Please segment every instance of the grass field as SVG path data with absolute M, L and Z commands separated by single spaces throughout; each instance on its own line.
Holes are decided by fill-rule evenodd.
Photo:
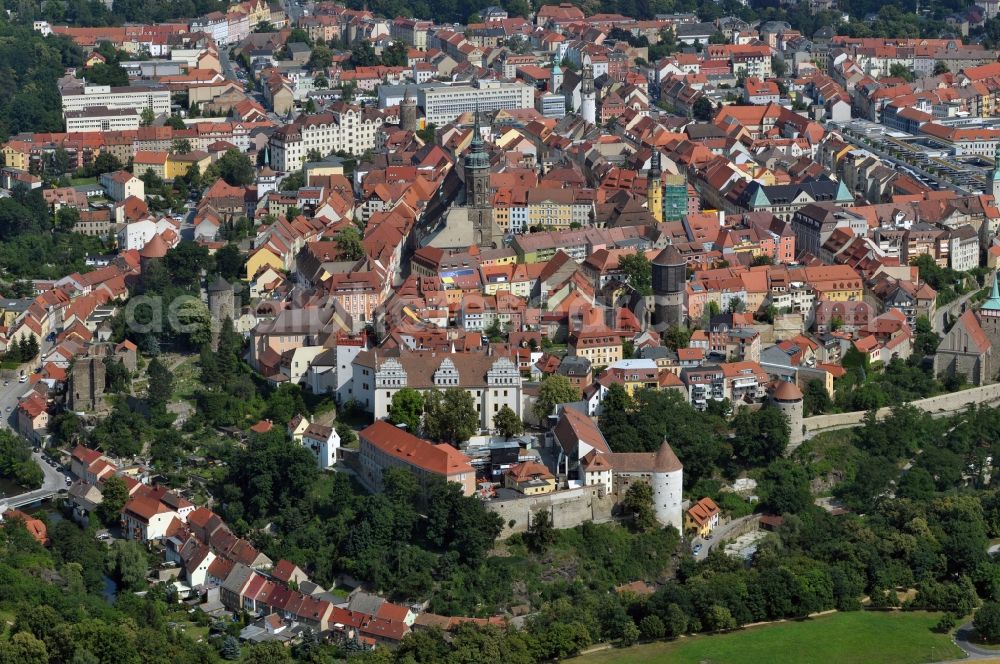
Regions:
M 851 612 L 834 614 L 799 622 L 789 622 L 752 628 L 727 634 L 686 638 L 678 641 L 647 644 L 625 649 L 614 649 L 597 652 L 574 659 L 577 664 L 711 664 L 757 664 L 763 662 L 774 664 L 914 664 L 963 658 L 963 652 L 952 643 L 949 636 L 931 631 L 940 614 L 917 612 Z

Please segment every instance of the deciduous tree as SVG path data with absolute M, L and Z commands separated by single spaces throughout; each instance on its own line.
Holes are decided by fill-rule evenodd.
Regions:
M 979 608 L 974 617 L 973 624 L 979 636 L 988 643 L 995 643 L 1000 642 L 1000 602 L 994 601 L 987 601 Z
M 654 507 L 653 493 L 650 484 L 644 481 L 640 481 L 630 485 L 622 501 L 622 505 L 632 516 L 631 526 L 640 533 L 656 528 L 658 524 Z
M 432 390 L 425 396 L 425 408 L 424 431 L 431 438 L 455 443 L 466 440 L 479 430 L 480 419 L 473 398 L 464 388 L 449 388 L 443 392 Z
M 556 405 L 580 400 L 580 392 L 578 388 L 571 384 L 566 376 L 554 375 L 549 375 L 541 383 L 539 389 L 539 395 L 534 407 L 534 413 L 539 420 L 544 422 L 545 418 L 550 414 Z
M 421 392 L 413 388 L 406 387 L 399 390 L 393 394 L 391 407 L 388 420 L 394 424 L 404 424 L 411 433 L 419 435 L 424 408 L 424 400 Z
M 619 266 L 629 283 L 640 295 L 648 296 L 653 294 L 652 287 L 652 267 L 651 263 L 644 252 L 638 251 L 634 253 L 622 256 L 619 261 Z
M 101 522 L 108 526 L 116 525 L 121 520 L 121 511 L 129 497 L 128 489 L 124 481 L 119 476 L 111 476 L 104 481 L 101 490 L 103 498 L 97 512 Z
M 505 404 L 493 418 L 493 423 L 494 427 L 500 435 L 506 438 L 511 438 L 521 435 L 524 431 L 524 426 L 523 422 L 511 408 Z

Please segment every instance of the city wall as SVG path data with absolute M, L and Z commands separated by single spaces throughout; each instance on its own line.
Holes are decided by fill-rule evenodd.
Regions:
M 1000 400 L 1000 384 L 992 384 L 941 395 L 911 402 L 913 406 L 932 414 L 949 414 L 965 410 L 970 404 L 983 405 L 996 405 Z M 865 411 L 850 412 L 815 416 L 803 419 L 804 432 L 808 435 L 830 430 L 853 427 L 861 424 L 865 415 Z M 891 410 L 890 406 L 879 410 L 877 414 L 879 419 L 885 418 Z
M 535 514 L 543 510 L 549 513 L 554 527 L 558 529 L 571 528 L 588 521 L 603 523 L 613 520 L 612 511 L 616 502 L 613 494 L 602 496 L 598 495 L 593 487 L 563 490 L 544 495 L 502 500 L 491 500 L 486 503 L 488 508 L 500 515 L 503 520 L 504 530 L 500 536 L 504 538 L 516 533 L 525 532 Z

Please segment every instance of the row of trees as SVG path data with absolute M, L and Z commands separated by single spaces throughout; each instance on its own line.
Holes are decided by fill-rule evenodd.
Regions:
M 426 395 L 413 388 L 404 388 L 393 394 L 389 418 L 391 423 L 405 425 L 412 433 L 424 435 L 431 439 L 456 443 L 466 440 L 479 431 L 480 417 L 471 394 L 463 388 L 449 388 L 443 391 L 431 390 Z M 509 406 L 503 405 L 493 418 L 493 428 L 501 435 L 508 438 L 520 435 L 524 430 L 523 422 Z
M 33 335 L 23 334 L 11 342 L 4 356 L 6 360 L 19 364 L 33 360 L 39 355 L 39 344 L 37 338 Z

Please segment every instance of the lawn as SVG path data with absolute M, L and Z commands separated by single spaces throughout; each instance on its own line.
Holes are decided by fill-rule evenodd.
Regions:
M 914 664 L 963 658 L 963 652 L 952 643 L 949 636 L 931 631 L 940 614 L 917 612 L 851 612 L 839 613 L 803 621 L 757 627 L 722 635 L 700 636 L 682 639 L 678 641 L 647 644 L 625 649 L 614 649 L 597 652 L 572 660 L 580 664 L 654 664 L 662 662 L 673 664 L 756 664 L 763 662 L 774 664 L 860 664 L 874 662 L 881 664 Z

